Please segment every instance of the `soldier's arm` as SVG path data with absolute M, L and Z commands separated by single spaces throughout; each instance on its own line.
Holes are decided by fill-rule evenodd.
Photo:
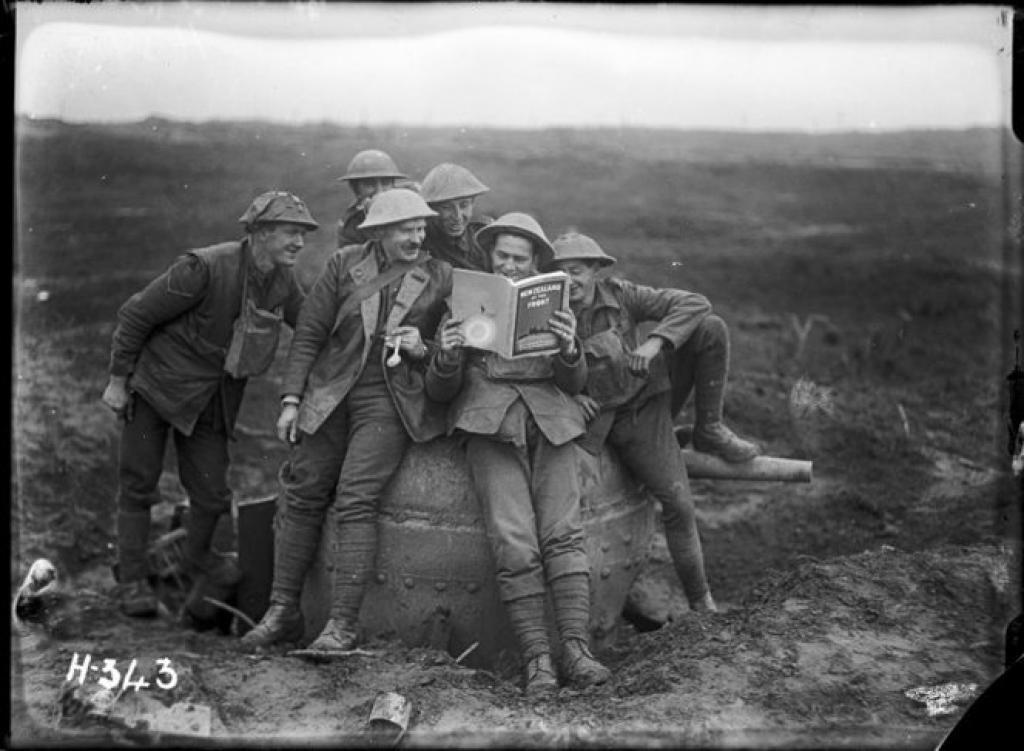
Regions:
M 343 270 L 341 253 L 335 252 L 303 302 L 299 310 L 287 359 L 281 392 L 282 397 L 300 397 L 304 391 L 309 372 L 332 332 L 340 304 L 339 291 Z
M 466 356 L 465 350 L 460 346 L 449 346 L 461 338 L 454 332 L 445 333 L 446 328 L 449 328 L 450 314 L 445 314 L 435 336 L 436 347 L 430 359 L 425 378 L 425 391 L 428 397 L 435 402 L 444 403 L 452 401 L 462 388 Z M 457 323 L 450 326 L 456 327 Z
M 574 355 L 567 357 L 561 353 L 553 357 L 554 380 L 556 385 L 560 389 L 571 396 L 580 393 L 586 385 L 588 376 L 586 357 L 582 353 L 582 344 L 577 336 Z
M 113 335 L 110 369 L 111 376 L 124 378 L 132 373 L 142 349 L 154 330 L 160 326 L 177 318 L 198 304 L 204 297 L 208 288 L 209 274 L 206 264 L 195 255 L 184 254 L 170 268 L 128 299 L 117 312 L 118 322 Z
M 693 333 L 696 328 L 712 311 L 711 302 L 704 296 L 693 292 L 669 288 L 655 288 L 622 280 L 616 280 L 616 284 L 621 300 L 636 322 L 657 321 L 655 328 L 648 334 L 648 338 L 655 336 L 660 337 L 675 348 L 681 346 Z

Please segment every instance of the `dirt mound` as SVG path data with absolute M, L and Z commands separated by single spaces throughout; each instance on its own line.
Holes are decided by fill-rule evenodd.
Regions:
M 314 664 L 278 651 L 260 655 L 242 654 L 234 636 L 183 631 L 166 619 L 146 624 L 110 614 L 85 625 L 81 633 L 59 641 L 35 634 L 20 639 L 22 693 L 35 730 L 68 738 L 127 732 L 126 727 L 91 727 L 57 709 L 72 656 L 135 658 L 144 667 L 169 658 L 180 679 L 173 691 L 142 690 L 165 707 L 180 701 L 211 708 L 213 738 L 367 742 L 366 723 L 376 694 L 396 690 L 411 701 L 414 709 L 405 744 L 535 742 L 539 744 L 660 742 L 786 744 L 801 738 L 905 741 L 909 736 L 937 740 L 948 726 L 948 718 L 928 719 L 922 706 L 904 696 L 905 690 L 948 682 L 986 684 L 1001 662 L 1001 630 L 991 613 L 1008 604 L 1007 550 L 991 545 L 906 553 L 887 546 L 854 556 L 823 561 L 808 560 L 789 572 L 766 576 L 740 605 L 711 616 L 689 615 L 660 630 L 639 634 L 625 627 L 617 644 L 600 656 L 615 672 L 609 684 L 582 692 L 564 688 L 552 702 L 537 705 L 521 698 L 514 676 L 464 668 L 444 653 L 381 640 L 364 645 L 368 653 L 338 663 Z M 94 589 L 80 595 L 94 605 L 110 593 Z

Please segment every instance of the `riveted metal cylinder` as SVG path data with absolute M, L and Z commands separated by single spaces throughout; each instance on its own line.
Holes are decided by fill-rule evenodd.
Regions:
M 367 588 L 359 620 L 367 637 L 391 632 L 411 646 L 422 646 L 439 636 L 425 628 L 439 608 L 447 610 L 444 639 L 453 657 L 479 641 L 464 663 L 470 667 L 493 668 L 518 651 L 499 596 L 490 546 L 469 477 L 464 453 L 454 439 L 445 438 L 410 446 L 380 505 L 377 565 L 378 575 Z M 591 572 L 591 623 L 604 624 L 592 637 L 593 649 L 611 644 L 627 593 L 641 567 L 625 563 L 646 548 L 654 528 L 654 506 L 606 448 L 597 457 L 577 448 L 585 545 Z M 322 629 L 330 612 L 330 577 L 326 575 L 325 559 L 333 529 L 326 527 L 319 554 L 304 586 L 302 606 L 306 620 L 306 637 L 311 639 Z M 560 644 L 549 601 L 547 605 L 552 645 L 556 650 Z M 635 543 L 633 552 L 622 541 L 627 537 Z M 431 585 L 414 587 L 416 580 Z

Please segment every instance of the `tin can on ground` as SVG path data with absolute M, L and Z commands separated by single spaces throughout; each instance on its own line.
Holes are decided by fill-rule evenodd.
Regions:
M 411 702 L 402 695 L 396 692 L 381 692 L 375 699 L 368 721 L 370 728 L 374 730 L 403 732 L 407 729 L 411 713 Z

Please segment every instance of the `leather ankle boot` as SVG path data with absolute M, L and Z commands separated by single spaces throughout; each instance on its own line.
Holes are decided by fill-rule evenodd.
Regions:
M 696 450 L 715 455 L 730 463 L 739 463 L 748 461 L 759 455 L 761 449 L 754 443 L 740 438 L 721 422 L 715 422 L 696 425 L 692 438 L 693 445 Z
M 302 615 L 296 606 L 289 606 L 277 604 L 272 604 L 262 618 L 257 626 L 248 632 L 242 637 L 241 642 L 245 647 L 265 647 L 282 641 L 293 642 L 298 640 L 303 636 L 304 624 Z
M 346 620 L 338 618 L 330 618 L 321 632 L 307 648 L 309 650 L 324 653 L 324 656 L 328 656 L 332 653 L 342 653 L 352 650 L 356 646 L 358 639 L 358 630 L 356 625 Z
M 118 596 L 119 609 L 126 615 L 133 617 L 155 617 L 158 613 L 158 597 L 146 577 L 122 584 Z
M 586 643 L 577 639 L 570 639 L 563 644 L 563 650 L 561 662 L 563 676 L 567 682 L 576 687 L 583 688 L 603 683 L 610 679 L 611 671 L 596 660 L 591 653 Z
M 524 694 L 529 697 L 536 697 L 549 694 L 557 690 L 558 686 L 557 679 L 549 653 L 541 653 L 528 660 L 524 672 Z

